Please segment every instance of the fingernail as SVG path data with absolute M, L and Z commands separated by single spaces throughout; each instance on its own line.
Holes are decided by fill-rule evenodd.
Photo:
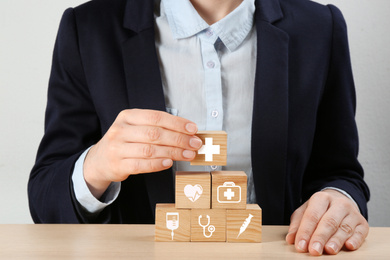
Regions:
M 200 148 L 201 144 L 202 146 L 202 141 L 198 138 L 191 138 L 190 142 L 190 146 L 194 148 Z
M 187 123 L 185 127 L 188 132 L 192 133 L 196 133 L 197 131 L 197 125 L 193 123 Z
M 348 243 L 351 245 L 353 250 L 357 249 L 356 248 L 356 245 L 354 241 L 349 240 Z
M 306 251 L 306 241 L 304 240 L 300 240 L 302 241 L 299 241 L 298 245 L 298 249 L 304 252 Z
M 195 152 L 193 151 L 188 150 L 184 150 L 183 152 L 183 156 L 184 158 L 188 158 L 189 159 L 194 157 L 195 156 Z
M 331 242 L 327 244 L 327 247 L 331 249 L 332 249 L 333 252 L 336 253 L 338 252 L 338 247 L 336 243 L 332 242 Z
M 315 242 L 314 244 L 313 242 L 312 249 L 317 252 L 319 252 L 317 253 L 321 255 L 322 253 L 322 246 L 319 242 Z
M 164 159 L 162 163 L 164 167 L 170 167 L 172 164 L 173 163 L 171 159 L 165 159 L 165 161 Z

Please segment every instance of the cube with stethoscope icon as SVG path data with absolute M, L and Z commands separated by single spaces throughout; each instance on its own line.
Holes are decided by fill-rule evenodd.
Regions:
M 156 241 L 212 241 L 245 242 L 261 242 L 261 208 L 256 204 L 247 204 L 247 174 L 242 171 L 228 171 L 196 172 L 176 172 L 175 193 L 176 204 L 156 204 L 156 231 L 155 235 Z M 219 161 L 218 156 L 221 152 L 226 150 L 227 142 L 226 133 L 208 131 L 199 135 L 204 144 L 198 152 L 201 156 L 192 162 L 193 165 L 226 165 L 226 161 Z
M 207 224 L 203 225 L 201 221 L 203 216 L 201 214 L 198 218 L 198 222 L 199 224 L 203 229 L 203 233 L 204 237 L 209 238 L 211 237 L 215 230 L 215 226 L 214 225 L 210 225 L 210 216 L 208 215 L 206 215 L 207 220 Z M 206 228 L 209 233 L 207 235 L 206 232 Z
M 226 209 L 191 209 L 191 241 L 226 241 Z

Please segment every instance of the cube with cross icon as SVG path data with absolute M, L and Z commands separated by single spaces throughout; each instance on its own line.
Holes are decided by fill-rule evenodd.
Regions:
M 198 150 L 197 154 L 193 161 L 191 161 L 191 165 L 216 165 L 223 166 L 227 164 L 227 133 L 224 131 L 199 131 L 196 135 L 201 139 L 203 143 L 202 147 Z
M 262 221 L 261 208 L 256 204 L 247 205 L 247 174 L 242 171 L 216 171 L 212 172 L 186 171 L 176 171 L 175 192 L 175 204 L 157 204 L 156 209 L 156 230 L 155 237 L 156 241 L 206 241 L 251 242 L 261 242 L 261 225 Z M 196 133 L 203 143 L 191 165 L 213 166 L 217 165 L 222 166 L 227 165 L 227 133 L 223 131 L 205 131 Z

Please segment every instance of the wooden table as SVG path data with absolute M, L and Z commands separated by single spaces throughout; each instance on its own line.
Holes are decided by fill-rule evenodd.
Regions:
M 0 259 L 123 259 L 165 259 L 169 260 L 180 259 L 268 259 L 299 259 L 311 257 L 307 254 L 297 253 L 292 245 L 287 245 L 284 239 L 288 228 L 284 226 L 263 226 L 263 243 L 257 243 L 183 242 L 154 242 L 154 225 L 38 225 L 28 224 L 26 225 L 0 225 Z M 381 259 L 390 259 L 390 228 L 371 228 L 370 233 L 362 248 L 354 252 L 341 251 L 337 256 L 325 255 L 314 259 L 351 259 L 355 260 L 362 259 L 366 260 Z

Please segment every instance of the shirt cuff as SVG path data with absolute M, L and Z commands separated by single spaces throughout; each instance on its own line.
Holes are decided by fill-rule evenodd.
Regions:
M 335 190 L 341 193 L 350 199 L 356 206 L 359 210 L 360 211 L 358 204 L 356 202 L 348 193 L 341 189 L 334 187 L 327 187 L 325 188 L 320 191 L 328 190 L 326 189 Z
M 121 188 L 121 182 L 112 182 L 102 196 L 100 200 L 96 199 L 92 194 L 89 189 L 84 178 L 83 171 L 83 166 L 85 158 L 88 152 L 92 146 L 82 153 L 76 162 L 75 165 L 72 176 L 72 179 L 75 196 L 80 205 L 89 213 L 98 213 L 106 207 L 114 202 L 118 196 Z

